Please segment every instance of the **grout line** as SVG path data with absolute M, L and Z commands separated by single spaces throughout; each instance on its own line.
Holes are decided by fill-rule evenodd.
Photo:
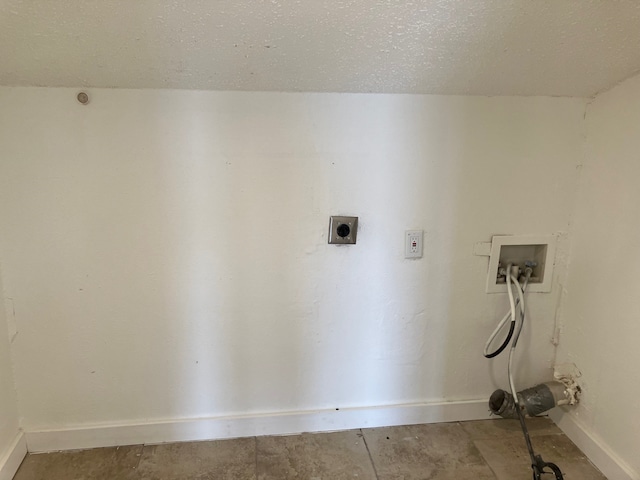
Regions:
M 494 468 L 488 460 L 484 455 L 481 449 L 477 447 L 477 442 L 480 441 L 487 440 L 482 438 L 474 438 L 468 431 L 464 429 L 462 421 L 458 421 L 454 423 L 459 426 L 461 431 L 465 434 L 469 442 L 478 453 L 483 465 L 487 467 L 497 480 L 499 478 L 497 473 Z M 493 436 L 486 438 L 492 438 Z
M 257 436 L 254 436 L 255 458 L 255 479 L 257 480 L 258 478 L 258 447 Z
M 379 478 L 375 464 L 373 460 L 372 456 L 362 429 L 359 429 L 360 435 L 363 440 L 365 446 L 372 466 L 376 480 L 379 480 Z
M 471 443 L 478 452 L 483 462 L 488 468 L 495 477 L 497 479 L 499 478 L 497 473 L 494 469 L 493 465 L 489 462 L 482 452 L 478 447 L 476 443 L 478 440 L 470 438 Z M 481 438 L 480 441 L 482 440 Z
M 145 446 L 146 445 L 142 444 L 140 450 L 138 460 L 135 467 L 134 467 L 137 472 L 139 470 L 139 466 L 141 462 Z

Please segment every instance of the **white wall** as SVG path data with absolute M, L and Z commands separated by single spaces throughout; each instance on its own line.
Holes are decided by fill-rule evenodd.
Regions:
M 584 99 L 512 98 L 95 90 L 87 107 L 75 102 L 75 90 L 0 88 L 0 220 L 3 230 L 0 254 L 4 264 L 5 288 L 14 301 L 19 333 L 13 347 L 25 430 L 31 431 L 110 423 L 138 423 L 152 420 L 487 398 L 496 386 L 506 387 L 504 359 L 488 362 L 481 357 L 484 340 L 507 305 L 506 296 L 484 294 L 488 258 L 473 256 L 473 245 L 496 234 L 561 234 L 557 273 L 562 274 L 578 164 L 582 163 Z M 550 294 L 531 294 L 529 327 L 519 371 L 522 387 L 549 378 L 558 288 Z M 340 248 L 325 243 L 330 214 L 359 215 L 358 245 Z M 403 234 L 407 228 L 425 228 L 425 257 L 417 262 L 403 259 Z
M 636 76 L 610 91 L 598 96 L 588 107 L 586 119 L 588 131 L 585 162 L 578 197 L 566 299 L 563 303 L 563 331 L 558 355 L 559 361 L 575 362 L 583 374 L 581 381 L 584 390 L 580 405 L 569 413 L 577 423 L 630 469 L 634 478 L 640 478 L 640 416 L 637 411 L 637 403 L 640 393 L 638 370 L 640 363 L 640 305 L 638 301 L 640 290 L 640 137 L 637 132 L 640 121 L 640 76 Z
M 10 478 L 8 472 L 11 468 L 10 461 L 19 433 L 19 416 L 17 406 L 16 389 L 14 381 L 10 352 L 10 345 L 9 330 L 6 317 L 3 292 L 1 270 L 0 272 L 0 385 L 0 479 Z

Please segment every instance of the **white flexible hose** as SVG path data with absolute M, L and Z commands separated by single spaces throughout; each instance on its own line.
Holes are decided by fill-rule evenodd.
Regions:
M 516 408 L 520 408 L 517 393 L 512 374 L 512 368 L 513 358 L 519 337 L 523 328 L 525 316 L 525 312 L 524 293 L 516 277 L 512 277 L 510 273 L 507 277 L 508 289 L 511 304 L 514 305 L 513 294 L 511 287 L 511 279 L 515 285 L 516 285 L 520 302 L 520 312 L 521 310 L 520 320 L 517 324 L 509 354 L 508 367 L 508 372 L 509 384 Z M 512 309 L 512 315 L 515 315 L 515 305 Z
M 510 263 L 507 268 L 507 273 L 506 277 L 508 294 L 509 294 L 509 300 L 511 312 L 511 316 L 514 321 L 516 320 L 516 314 L 514 298 L 512 290 L 512 285 L 511 281 L 513 277 L 511 272 L 512 266 Z
M 485 357 L 489 358 L 490 352 L 490 348 L 495 339 L 505 325 L 510 320 L 516 322 L 515 312 L 520 302 L 520 294 L 514 303 L 512 292 L 510 298 L 510 303 L 511 309 L 506 313 L 488 339 L 484 347 L 483 353 Z M 509 291 L 511 290 L 510 286 L 511 282 L 511 265 L 509 265 L 507 269 L 508 275 L 506 276 L 507 280 L 507 287 Z M 526 275 L 522 288 L 523 294 L 529 282 L 529 275 Z M 521 306 L 521 312 L 523 311 Z
M 488 343 L 489 344 L 493 339 L 499 330 L 505 323 L 507 318 L 511 317 L 512 321 L 509 334 L 499 349 L 488 358 L 490 358 L 501 353 L 505 346 L 511 341 L 511 346 L 508 361 L 508 377 L 511 393 L 518 418 L 525 437 L 533 471 L 534 479 L 541 479 L 541 474 L 550 473 L 544 470 L 549 467 L 557 480 L 562 480 L 564 477 L 559 467 L 552 463 L 545 462 L 540 455 L 536 455 L 532 445 L 525 421 L 525 412 L 521 409 L 517 391 L 514 380 L 512 371 L 514 355 L 520 335 L 523 329 L 525 318 L 525 310 L 524 293 L 532 272 L 531 264 L 525 263 L 525 279 L 522 288 L 518 281 L 518 269 L 515 269 L 515 276 L 511 271 L 511 265 L 507 268 L 506 277 L 507 288 L 510 304 L 510 310 L 500 323 L 498 328 L 493 333 Z M 516 318 L 516 308 L 519 304 L 514 298 L 512 287 L 512 283 L 517 287 L 520 312 L 520 318 Z
M 489 355 L 489 349 L 491 345 L 503 327 L 507 322 L 509 320 L 512 318 L 512 314 L 510 309 L 504 316 L 500 322 L 487 341 L 484 348 L 484 352 L 483 352 L 485 356 Z M 515 305 L 517 307 L 519 303 L 519 299 L 517 299 Z

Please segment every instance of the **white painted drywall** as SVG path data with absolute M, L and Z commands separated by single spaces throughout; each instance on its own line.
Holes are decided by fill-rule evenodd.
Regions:
M 598 441 L 606 445 L 635 472 L 635 478 L 640 478 L 640 416 L 637 412 L 637 400 L 640 396 L 638 373 L 640 353 L 637 343 L 640 338 L 640 305 L 638 301 L 640 285 L 640 190 L 637 185 L 640 178 L 640 138 L 637 133 L 640 122 L 640 75 L 597 97 L 588 107 L 586 119 L 588 129 L 586 155 L 577 201 L 570 268 L 562 316 L 563 330 L 557 359 L 576 363 L 583 374 L 580 382 L 584 390 L 580 405 L 569 413 Z
M 71 89 L 0 88 L 0 201 L 1 249 L 7 293 L 14 299 L 18 333 L 13 347 L 25 430 L 30 431 L 109 423 L 128 424 L 155 420 L 487 398 L 496 386 L 506 387 L 504 358 L 490 363 L 481 357 L 484 340 L 508 305 L 505 296 L 484 293 L 488 258 L 473 255 L 474 242 L 488 241 L 493 234 L 560 233 L 557 274 L 564 272 L 566 237 L 582 150 L 584 99 L 453 97 L 397 95 L 306 94 L 93 90 L 89 106 L 79 105 Z M 518 374 L 522 387 L 550 377 L 558 288 L 550 294 L 531 294 L 530 317 Z M 331 214 L 359 215 L 360 227 L 356 246 L 327 246 L 327 226 Z M 405 229 L 425 229 L 425 257 L 419 261 L 403 259 Z
M 0 314 L 0 479 L 2 476 L 4 463 L 10 454 L 16 438 L 19 433 L 19 418 L 17 404 L 16 391 L 11 360 L 10 349 L 10 338 L 5 309 L 5 299 L 3 294 L 1 270 L 0 272 Z M 11 300 L 6 300 L 9 305 Z

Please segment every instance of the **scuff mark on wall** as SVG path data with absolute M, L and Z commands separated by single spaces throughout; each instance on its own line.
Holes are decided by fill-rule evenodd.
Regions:
M 582 376 L 582 374 L 576 365 L 572 363 L 565 363 L 554 366 L 554 379 L 565 385 L 565 394 L 569 405 L 576 405 L 579 401 L 579 396 L 582 391 L 576 380 Z
M 9 340 L 11 344 L 16 337 L 18 332 L 15 317 L 15 307 L 14 303 L 13 298 L 9 297 L 5 297 L 5 308 L 7 325 Z

